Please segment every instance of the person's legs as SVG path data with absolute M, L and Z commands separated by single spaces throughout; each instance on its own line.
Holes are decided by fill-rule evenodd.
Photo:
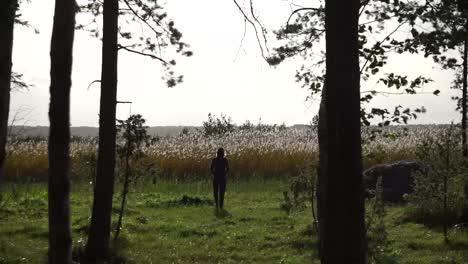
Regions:
M 226 187 L 226 179 L 224 178 L 225 179 L 220 179 L 219 182 L 219 187 L 220 191 L 219 189 L 220 201 L 220 208 L 223 209 L 224 203 L 224 198 Z
M 218 185 L 218 183 L 216 179 L 213 179 L 213 189 L 214 199 L 216 207 L 217 209 L 218 207 L 218 188 L 219 190 Z

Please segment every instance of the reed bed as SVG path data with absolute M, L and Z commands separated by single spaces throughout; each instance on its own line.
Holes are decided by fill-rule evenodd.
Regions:
M 318 160 L 318 142 L 316 130 L 312 128 L 288 128 L 284 129 L 237 131 L 220 136 L 205 137 L 201 132 L 197 131 L 187 134 L 168 136 L 160 138 L 151 146 L 145 149 L 146 156 L 143 165 L 155 167 L 155 177 L 177 180 L 184 180 L 197 179 L 209 176 L 209 167 L 210 161 L 219 147 L 225 147 L 231 167 L 230 177 L 236 179 L 247 179 L 254 176 L 264 178 L 285 177 L 297 175 L 307 164 L 316 164 Z M 423 125 L 419 126 L 397 126 L 383 128 L 380 133 L 375 133 L 376 128 L 363 128 L 362 138 L 363 162 L 365 168 L 376 164 L 414 158 L 413 150 L 421 138 L 428 135 L 435 135 L 447 126 L 441 125 Z M 47 179 L 48 162 L 47 157 L 47 140 L 36 140 L 19 139 L 11 140 L 7 148 L 8 156 L 6 164 L 6 180 L 26 180 L 43 181 Z M 71 144 L 72 174 L 73 179 L 88 179 L 92 176 L 96 163 L 97 139 L 93 138 L 74 139 Z

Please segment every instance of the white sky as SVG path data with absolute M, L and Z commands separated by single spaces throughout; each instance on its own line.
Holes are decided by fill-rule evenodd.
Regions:
M 159 62 L 123 51 L 119 51 L 119 67 L 118 100 L 133 101 L 131 112 L 142 114 L 147 120 L 148 125 L 199 125 L 206 119 L 209 112 L 216 114 L 224 113 L 230 116 L 239 124 L 248 119 L 256 123 L 260 117 L 263 123 L 285 123 L 289 125 L 300 123 L 308 123 L 317 112 L 318 100 L 305 102 L 308 92 L 294 81 L 295 70 L 300 66 L 300 61 L 289 61 L 276 68 L 269 67 L 261 57 L 253 30 L 249 27 L 242 49 L 238 52 L 244 29 L 244 21 L 232 0 L 169 0 L 167 11 L 183 34 L 183 40 L 191 45 L 194 56 L 178 60 L 179 70 L 184 76 L 184 82 L 174 88 L 166 88 L 161 78 L 163 73 Z M 15 28 L 13 70 L 23 74 L 26 81 L 35 85 L 28 91 L 12 93 L 11 116 L 17 109 L 27 107 L 33 109 L 27 125 L 48 125 L 49 76 L 50 64 L 49 52 L 54 4 L 54 0 L 40 0 L 26 4 L 22 11 L 23 17 L 41 31 L 36 35 L 33 30 L 19 26 Z M 432 95 L 380 96 L 374 101 L 375 105 L 392 107 L 396 105 L 415 107 L 424 105 L 429 111 L 419 118 L 416 123 L 449 123 L 460 119 L 454 109 L 456 104 L 450 99 L 454 92 L 449 90 L 452 75 L 448 72 L 435 69 L 436 65 L 420 56 L 399 55 L 391 57 L 387 70 L 402 74 L 407 74 L 414 77 L 420 75 L 430 77 L 435 81 L 424 89 L 429 92 L 437 88 L 443 92 L 437 97 Z M 94 84 L 88 92 L 87 87 L 90 82 L 100 78 L 101 52 L 101 42 L 82 31 L 77 31 L 75 35 L 71 108 L 71 126 L 98 126 L 99 84 Z M 256 10 L 268 28 L 277 29 L 284 24 L 291 11 L 288 0 L 255 0 Z M 129 106 L 118 105 L 118 118 L 126 118 L 129 113 Z M 363 84 L 363 90 L 373 89 L 376 83 L 375 79 Z

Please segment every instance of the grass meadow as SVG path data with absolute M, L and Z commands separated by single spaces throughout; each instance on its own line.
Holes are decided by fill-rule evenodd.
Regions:
M 124 215 L 122 232 L 119 240 L 111 242 L 114 254 L 111 263 L 319 263 L 317 256 L 317 234 L 314 228 L 310 204 L 305 208 L 288 213 L 281 208 L 284 201 L 283 192 L 289 190 L 291 177 L 296 176 L 304 166 L 317 162 L 317 142 L 313 129 L 239 132 L 220 137 L 206 138 L 199 134 L 180 135 L 160 138 L 155 144 L 145 150 L 146 164 L 155 164 L 154 170 L 145 172 L 139 181 L 132 185 Z M 28 139 L 10 142 L 7 166 L 7 179 L 0 202 L 0 263 L 46 263 L 48 244 L 47 197 L 47 143 L 43 140 Z M 468 230 L 459 228 L 449 228 L 450 242 L 445 244 L 441 226 L 426 225 L 413 221 L 408 215 L 411 209 L 405 204 L 385 204 L 386 212 L 383 221 L 387 239 L 375 249 L 380 254 L 379 263 L 452 263 L 461 264 L 468 263 Z M 74 256 L 78 258 L 85 247 L 92 203 L 92 175 L 95 165 L 95 139 L 78 139 L 72 143 L 72 168 L 71 219 L 73 238 Z M 414 158 L 413 149 L 421 137 L 442 130 L 442 126 L 422 127 L 416 126 L 409 129 L 398 127 L 388 128 L 376 136 L 370 132 L 363 133 L 363 160 L 365 168 L 376 164 Z M 226 148 L 232 172 L 229 176 L 224 212 L 216 212 L 213 205 L 210 177 L 208 173 L 209 160 L 220 145 Z M 121 184 L 118 180 L 115 187 L 113 221 L 115 227 L 120 203 Z
M 211 202 L 211 186 L 209 181 L 201 181 L 194 183 L 181 183 L 167 182 L 139 184 L 130 193 L 121 236 L 113 246 L 115 254 L 112 263 L 318 263 L 316 245 L 316 233 L 312 225 L 312 216 L 309 208 L 289 215 L 280 208 L 282 192 L 289 187 L 286 182 L 278 180 L 229 182 L 226 198 L 226 211 L 216 213 Z M 9 184 L 6 189 L 10 199 L 2 210 L 0 220 L 0 263 L 45 263 L 48 245 L 47 210 L 46 184 Z M 387 206 L 388 213 L 385 221 L 392 249 L 388 254 L 393 263 L 468 263 L 468 232 L 455 229 L 450 230 L 451 243 L 445 245 L 441 229 L 405 221 L 405 207 L 396 205 Z M 84 182 L 73 186 L 71 198 L 73 242 L 75 255 L 79 254 L 85 244 L 92 200 L 92 188 Z M 115 223 L 118 211 L 119 195 L 116 195 L 113 218 Z

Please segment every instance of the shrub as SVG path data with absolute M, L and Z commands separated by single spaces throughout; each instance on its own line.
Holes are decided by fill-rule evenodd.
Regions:
M 424 168 L 421 172 L 415 174 L 415 184 L 414 193 L 408 196 L 411 207 L 409 215 L 414 220 L 430 224 L 446 224 L 455 222 L 463 204 L 463 184 L 468 174 L 468 165 L 462 155 L 462 150 L 460 133 L 453 125 L 434 135 L 426 134 L 415 148 L 415 153 L 419 161 L 423 164 Z

